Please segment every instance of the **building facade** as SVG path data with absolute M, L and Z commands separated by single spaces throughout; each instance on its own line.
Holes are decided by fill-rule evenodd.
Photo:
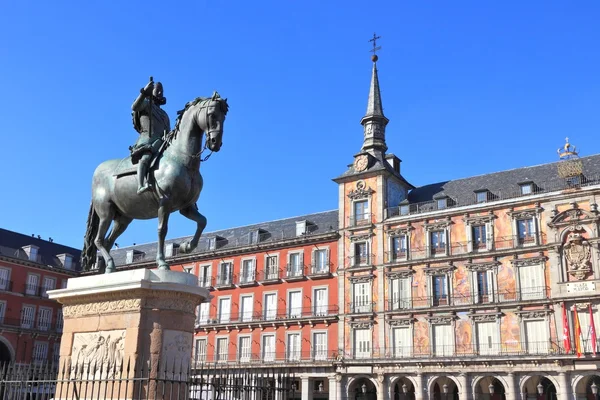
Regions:
M 177 245 L 187 238 L 168 241 L 167 250 L 173 268 L 196 274 L 201 285 L 210 289 L 212 298 L 198 307 L 194 357 L 197 363 L 246 364 L 251 368 L 294 368 L 297 379 L 295 396 L 302 399 L 510 400 L 595 399 L 600 383 L 598 347 L 594 321 L 600 321 L 600 270 L 598 197 L 600 193 L 600 155 L 579 158 L 569 142 L 559 152 L 558 162 L 414 187 L 401 173 L 401 159 L 387 152 L 386 129 L 388 121 L 383 112 L 376 61 L 374 57 L 367 111 L 362 120 L 364 144 L 346 171 L 334 180 L 339 186 L 338 210 L 205 234 L 197 250 L 189 255 L 178 254 Z M 153 266 L 155 244 L 113 251 L 120 268 Z
M 37 237 L 29 236 L 6 230 L 0 228 L 0 362 L 14 362 L 27 364 L 54 361 L 58 362 L 59 346 L 63 323 L 61 305 L 47 296 L 46 291 L 66 287 L 67 279 L 78 275 L 80 250 L 60 245 Z

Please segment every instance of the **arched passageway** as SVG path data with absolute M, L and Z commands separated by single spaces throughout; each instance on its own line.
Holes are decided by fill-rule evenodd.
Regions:
M 455 382 L 451 379 L 447 377 L 439 377 L 434 381 L 430 397 L 430 400 L 459 400 L 459 392 Z
M 530 377 L 526 382 L 524 388 L 524 398 L 527 400 L 557 400 L 557 390 L 553 382 L 548 378 L 541 375 Z
M 349 393 L 348 400 L 377 400 L 377 389 L 373 382 L 365 378 L 361 378 L 354 381 L 349 388 Z
M 415 400 L 415 390 L 414 386 L 410 380 L 405 378 L 400 378 L 393 384 L 392 391 L 392 400 Z
M 475 400 L 506 400 L 505 392 L 505 388 L 503 384 L 497 378 L 490 376 L 480 379 L 475 388 Z
M 600 376 L 596 375 L 591 375 L 581 379 L 577 384 L 574 389 L 574 393 L 577 400 L 600 400 Z
M 7 345 L 1 341 L 0 342 L 0 364 L 1 364 L 13 361 L 11 352 Z

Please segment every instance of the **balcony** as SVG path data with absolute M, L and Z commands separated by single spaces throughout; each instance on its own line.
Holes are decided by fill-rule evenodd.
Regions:
M 329 320 L 337 320 L 339 309 L 337 305 L 328 306 L 322 305 L 316 305 L 311 307 L 293 308 L 288 308 L 273 310 L 258 310 L 235 312 L 221 315 L 219 319 L 209 319 L 202 321 L 198 321 L 197 326 L 205 329 L 210 328 L 216 328 L 219 326 L 246 325 L 250 324 L 259 325 L 266 322 L 269 323 L 285 324 L 291 321 L 295 323 L 300 320 L 304 320 L 309 322 L 312 320 L 322 321 Z
M 22 293 L 27 296 L 40 297 L 44 297 L 45 293 L 45 288 L 41 286 L 26 284 L 24 284 Z
M 362 213 L 364 214 L 360 214 L 353 216 L 349 217 L 349 226 L 352 227 L 357 227 L 368 226 L 372 225 L 372 214 L 370 213 Z
M 485 293 L 462 295 L 458 294 L 437 296 L 417 296 L 401 298 L 396 300 L 387 300 L 386 312 L 402 311 L 422 308 L 439 307 L 450 307 L 483 304 L 491 304 L 513 302 L 542 300 L 546 300 L 550 298 L 550 288 L 545 286 L 540 287 L 524 288 L 520 290 L 508 290 L 486 291 Z
M 407 249 L 397 249 L 399 250 L 385 252 L 385 262 L 388 263 L 394 263 L 400 261 L 406 261 L 408 256 L 408 252 Z
M 314 264 L 310 266 L 309 274 L 308 276 L 312 279 L 326 278 L 331 276 L 332 263 L 322 263 L 320 264 Z
M 361 268 L 369 269 L 373 267 L 376 263 L 376 259 L 374 254 L 367 254 L 365 255 L 356 255 L 348 257 L 348 262 L 349 268 L 354 269 L 363 269 Z
M 288 264 L 286 268 L 285 275 L 285 280 L 288 281 L 292 281 L 303 280 L 305 277 L 305 267 L 303 263 L 299 263 L 301 264 Z
M 252 286 L 256 284 L 256 275 L 254 270 L 250 271 L 242 272 L 242 273 L 239 277 L 238 285 L 241 287 Z
M 376 303 L 374 302 L 351 302 L 353 303 L 348 303 L 348 314 L 370 314 L 374 312 L 376 307 Z
M 213 278 L 209 276 L 200 276 L 198 279 L 198 286 L 204 288 L 209 289 L 209 290 L 214 288 L 214 278 Z
M 0 327 L 6 328 L 17 331 L 29 331 L 41 333 L 51 333 L 62 332 L 63 324 L 62 320 L 54 324 L 47 322 L 35 320 L 28 320 L 20 318 L 10 318 L 2 317 L 0 320 Z
M 13 282 L 8 280 L 0 279 L 0 291 L 12 291 L 13 287 Z
M 210 358 L 204 357 L 200 360 L 196 360 L 196 365 L 215 362 L 220 365 L 226 363 L 227 365 L 238 364 L 244 365 L 249 364 L 262 364 L 266 363 L 285 364 L 314 363 L 326 363 L 330 364 L 338 358 L 336 352 L 324 350 L 305 350 L 303 351 L 281 352 L 262 352 L 256 353 L 244 352 L 228 354 L 214 354 L 210 362 Z
M 258 272 L 257 277 L 257 281 L 263 284 L 267 284 L 278 283 L 280 282 L 280 279 L 281 269 L 271 268 L 266 270 Z
M 233 274 L 218 274 L 216 278 L 215 287 L 215 288 L 219 289 L 226 288 L 230 288 L 234 287 L 234 283 L 235 275 Z

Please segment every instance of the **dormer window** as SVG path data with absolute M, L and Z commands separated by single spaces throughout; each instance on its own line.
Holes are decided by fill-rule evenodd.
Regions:
M 177 255 L 177 250 L 179 246 L 177 244 L 173 243 L 168 243 L 166 244 L 165 255 L 167 257 L 172 257 L 176 255 Z
M 409 205 L 401 205 L 400 208 L 400 215 L 408 215 L 409 213 Z
M 216 248 L 216 237 L 209 237 L 208 240 L 208 249 L 211 250 L 215 250 Z
M 68 254 L 61 254 L 57 256 L 57 257 L 62 264 L 62 267 L 66 269 L 72 269 L 73 265 L 73 259 L 72 255 Z
M 126 256 L 126 264 L 130 264 L 136 262 L 142 261 L 145 253 L 137 250 L 128 250 Z
M 296 221 L 296 236 L 301 236 L 306 234 L 307 232 L 307 221 Z
M 433 198 L 433 199 L 436 203 L 437 209 L 440 210 L 445 209 L 455 204 L 451 198 L 447 195 L 443 193 L 437 193 Z
M 33 245 L 28 245 L 30 246 L 24 246 L 23 249 L 27 255 L 29 260 L 32 261 L 37 262 L 38 260 L 38 247 Z
M 132 250 L 128 250 L 126 254 L 126 264 L 131 264 L 133 261 L 133 255 L 134 251 Z
M 438 199 L 437 202 L 437 208 L 439 209 L 443 209 L 447 208 L 447 198 L 442 198 L 444 199 Z
M 259 242 L 259 230 L 254 230 L 256 231 L 251 231 L 249 235 L 249 244 L 255 244 Z
M 476 196 L 476 202 L 478 203 L 482 203 L 488 201 L 488 197 L 489 191 L 485 190 L 481 191 L 479 191 L 475 192 Z
M 526 183 L 528 184 L 521 184 L 520 186 L 521 194 L 523 195 L 527 195 L 532 193 L 532 184 L 530 183 Z

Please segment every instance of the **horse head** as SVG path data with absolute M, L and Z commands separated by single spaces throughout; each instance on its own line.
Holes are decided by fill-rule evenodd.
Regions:
M 213 96 L 206 101 L 201 107 L 200 111 L 197 115 L 197 122 L 199 127 L 205 132 L 206 138 L 206 146 L 210 151 L 218 152 L 222 145 L 223 125 L 229 107 L 226 99 L 221 98 L 217 92 L 214 92 Z

